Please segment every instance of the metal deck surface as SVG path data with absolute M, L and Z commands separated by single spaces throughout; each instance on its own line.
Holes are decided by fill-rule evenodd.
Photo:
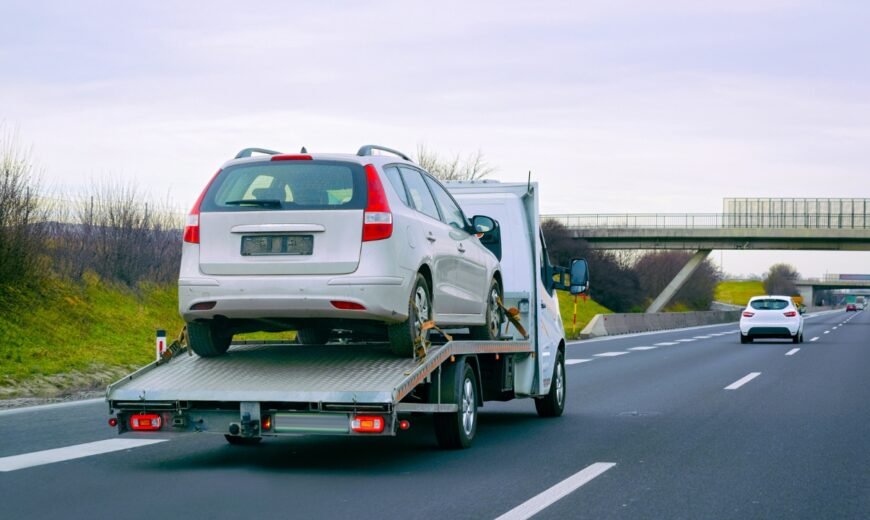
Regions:
M 386 344 L 305 346 L 295 345 L 233 345 L 225 355 L 215 358 L 204 358 L 184 352 L 165 363 L 149 365 L 110 386 L 106 398 L 111 401 L 210 401 L 374 403 L 395 403 L 453 353 L 531 352 L 531 345 L 527 342 L 483 342 L 461 341 L 431 348 L 426 358 L 421 362 L 395 356 Z

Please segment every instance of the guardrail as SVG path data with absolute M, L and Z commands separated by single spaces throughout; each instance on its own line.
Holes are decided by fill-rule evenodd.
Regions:
M 768 214 L 758 215 L 746 214 L 712 213 L 684 214 L 670 213 L 668 214 L 564 214 L 542 215 L 542 219 L 550 219 L 555 220 L 572 229 L 657 229 L 661 228 L 690 229 L 761 228 L 779 229 L 786 228 L 839 229 L 870 229 L 870 214 L 818 214 L 786 215 Z

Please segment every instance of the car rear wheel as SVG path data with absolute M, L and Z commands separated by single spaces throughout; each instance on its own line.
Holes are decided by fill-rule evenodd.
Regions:
M 322 328 L 302 328 L 297 330 L 297 343 L 304 345 L 321 345 L 327 343 L 331 334 L 331 330 Z
M 801 339 L 801 335 L 800 333 L 796 333 L 793 337 L 792 335 L 792 341 L 795 345 L 796 344 L 800 343 Z
M 189 345 L 194 352 L 201 357 L 216 357 L 224 354 L 228 349 L 231 343 L 233 335 L 229 330 L 219 324 L 212 322 L 188 322 L 187 327 L 188 339 Z
M 745 335 L 745 336 L 741 334 L 740 336 L 740 340 L 742 344 L 752 343 L 753 341 L 752 337 L 748 335 Z
M 409 299 L 408 319 L 401 323 L 389 325 L 388 330 L 389 341 L 392 352 L 398 356 L 411 357 L 414 353 L 414 341 L 422 335 L 422 327 L 425 322 L 431 320 L 432 314 L 431 294 L 427 283 L 424 277 L 418 273 Z
M 504 321 L 504 314 L 498 303 L 502 294 L 500 285 L 497 280 L 493 279 L 490 286 L 486 301 L 485 324 L 481 326 L 470 327 L 470 331 L 472 339 L 483 340 L 495 340 L 499 338 L 502 325 Z

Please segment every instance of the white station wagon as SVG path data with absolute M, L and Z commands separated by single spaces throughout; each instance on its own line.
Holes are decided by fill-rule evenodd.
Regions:
M 503 292 L 498 258 L 481 243 L 498 236 L 498 223 L 485 216 L 466 217 L 457 203 L 441 184 L 402 153 L 369 144 L 355 154 L 287 154 L 255 148 L 245 149 L 223 165 L 195 203 L 185 226 L 179 285 L 179 311 L 187 323 L 190 347 L 201 357 L 219 356 L 227 350 L 234 334 L 246 332 L 297 330 L 300 344 L 326 344 L 337 330 L 363 340 L 388 340 L 395 354 L 411 356 L 423 323 L 432 319 L 441 327 L 467 328 L 475 339 L 497 339 L 503 315 L 497 303 Z

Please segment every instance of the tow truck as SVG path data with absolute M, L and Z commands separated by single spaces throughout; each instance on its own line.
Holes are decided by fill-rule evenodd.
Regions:
M 432 413 L 437 443 L 447 449 L 469 448 L 477 430 L 478 410 L 486 402 L 530 398 L 541 417 L 561 416 L 566 399 L 565 338 L 556 289 L 578 294 L 588 291 L 588 267 L 585 259 L 573 259 L 570 268 L 551 266 L 540 224 L 538 183 L 475 182 L 445 183 L 467 214 L 486 214 L 495 218 L 497 229 L 482 242 L 501 260 L 506 327 L 498 340 L 483 341 L 463 339 L 462 331 L 440 331 L 432 322 L 425 327 L 414 358 L 397 358 L 386 343 L 299 345 L 284 341 L 234 341 L 226 355 L 216 358 L 202 358 L 191 353 L 182 334 L 157 360 L 108 386 L 106 397 L 109 408 L 109 424 L 120 433 L 214 433 L 224 435 L 231 445 L 258 444 L 263 438 L 297 434 L 391 436 L 410 427 L 413 413 Z

